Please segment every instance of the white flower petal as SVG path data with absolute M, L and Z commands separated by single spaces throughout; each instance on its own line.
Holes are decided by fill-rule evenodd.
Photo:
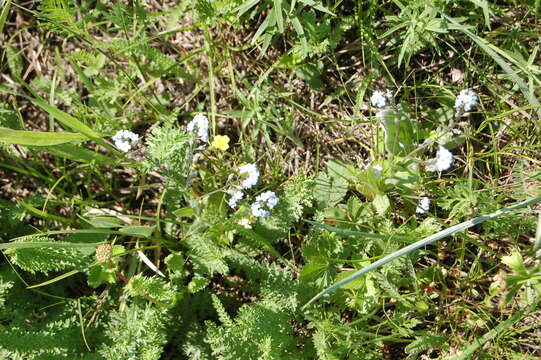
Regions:
M 416 209 L 416 213 L 423 214 L 429 211 L 430 205 L 430 200 L 428 197 L 424 197 L 420 200 L 419 204 Z
M 228 205 L 233 209 L 237 206 L 238 201 L 239 201 L 244 197 L 244 193 L 242 191 L 238 190 L 228 190 L 227 193 L 232 196 L 231 197 L 228 201 Z
M 426 161 L 425 169 L 430 172 L 439 171 L 443 171 L 447 170 L 452 166 L 453 160 L 453 156 L 451 152 L 444 147 L 440 146 L 435 158 Z
M 209 140 L 208 129 L 209 131 L 209 120 L 205 115 L 201 114 L 197 114 L 187 125 L 187 132 L 195 132 L 198 139 L 202 140 L 204 142 L 208 142 Z
M 370 98 L 372 106 L 378 108 L 382 108 L 390 105 L 393 99 L 393 95 L 391 90 L 387 88 L 386 92 L 376 90 Z
M 261 218 L 265 218 L 269 216 L 270 214 L 270 212 L 269 211 L 262 208 L 261 207 L 261 203 L 257 201 L 251 205 L 252 214 L 254 217 Z
M 376 90 L 371 97 L 371 102 L 373 107 L 380 108 L 387 106 L 387 99 L 382 91 Z
M 471 111 L 478 102 L 478 97 L 476 93 L 471 89 L 463 89 L 457 97 L 455 101 L 455 108 L 459 113 Z
M 136 134 L 128 130 L 119 130 L 112 138 L 112 139 L 115 143 L 115 145 L 119 150 L 123 152 L 127 152 L 131 150 L 132 146 L 132 143 L 138 142 L 140 137 Z
M 248 189 L 256 185 L 260 174 L 257 168 L 254 163 L 251 163 L 240 166 L 238 170 L 241 181 L 241 188 Z

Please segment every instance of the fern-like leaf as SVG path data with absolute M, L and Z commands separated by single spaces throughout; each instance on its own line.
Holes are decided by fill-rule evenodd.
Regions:
M 6 251 L 13 263 L 22 269 L 31 273 L 40 272 L 46 274 L 52 272 L 70 270 L 77 268 L 81 268 L 91 263 L 91 259 L 87 256 L 83 256 L 81 252 L 72 248 L 65 248 L 35 247 L 33 248 L 10 249 Z M 38 235 L 36 236 L 25 236 L 21 241 L 44 242 L 54 242 L 55 240 L 45 236 Z

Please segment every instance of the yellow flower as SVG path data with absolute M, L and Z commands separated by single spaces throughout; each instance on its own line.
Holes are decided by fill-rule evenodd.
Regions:
M 230 138 L 226 135 L 216 135 L 213 139 L 212 144 L 211 142 L 211 147 L 214 148 L 224 151 L 225 151 L 229 148 L 229 144 Z

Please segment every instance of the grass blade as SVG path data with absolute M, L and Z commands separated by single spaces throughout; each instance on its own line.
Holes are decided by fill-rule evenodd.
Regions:
M 535 251 L 539 250 L 541 247 L 541 211 L 539 214 L 537 226 L 535 239 L 534 248 Z
M 153 264 L 151 260 L 141 251 L 137 251 L 137 254 L 140 259 L 154 272 L 160 276 L 164 278 L 166 278 L 166 276 L 161 272 L 157 266 Z M 138 246 L 135 247 L 138 248 Z
M 11 242 L 24 241 L 25 239 L 37 236 L 57 235 L 74 234 L 99 234 L 116 235 L 129 236 L 139 238 L 146 238 L 145 234 L 133 233 L 125 233 L 125 232 L 107 229 L 93 228 L 95 229 L 87 229 L 65 230 L 56 230 L 40 232 L 29 235 L 22 236 L 10 239 Z M 0 243 L 0 249 L 7 244 Z M 94 243 L 96 246 L 102 243 Z M 40 242 L 40 244 L 45 244 L 44 242 Z M 74 244 L 72 243 L 65 243 L 68 244 Z M 58 241 L 54 243 L 59 243 Z M 92 243 L 89 244 L 92 245 Z
M 288 266 L 292 269 L 295 269 L 295 266 L 285 258 L 271 245 L 269 241 L 262 236 L 249 229 L 244 228 L 243 226 L 238 224 L 234 222 L 228 222 L 227 226 L 231 229 L 237 231 L 241 235 L 247 239 L 251 240 L 257 243 L 267 249 L 272 255 L 281 260 L 284 264 Z
M 101 138 L 101 136 L 84 123 L 43 100 L 39 98 L 33 98 L 13 91 L 3 86 L 0 86 L 0 91 L 16 96 L 22 97 L 30 101 L 45 111 L 59 121 L 62 125 L 77 131 L 80 133 L 104 146 L 109 149 L 112 149 Z
M 92 351 L 88 344 L 85 334 L 83 317 L 81 307 L 81 302 L 79 297 L 77 300 L 77 306 L 79 318 L 80 327 L 83 339 L 87 349 L 90 353 Z
M 326 7 L 319 3 L 313 0 L 299 0 L 299 2 L 303 4 L 311 7 L 315 9 L 333 16 L 335 16 L 335 14 L 326 8 Z
M 116 161 L 108 157 L 97 152 L 91 151 L 81 147 L 76 146 L 72 144 L 67 143 L 62 145 L 49 146 L 41 148 L 39 150 L 52 154 L 52 155 L 68 159 L 79 162 L 86 163 L 96 163 L 102 165 L 110 166 L 115 165 Z
M 237 8 L 235 10 L 237 13 L 238 18 L 248 11 L 257 4 L 258 4 L 259 0 L 251 0 L 245 2 Z
M 44 286 L 61 280 L 76 274 L 80 272 L 80 270 L 75 269 L 51 279 L 41 283 L 35 285 L 27 286 L 27 289 L 31 289 Z
M 393 239 L 402 240 L 407 242 L 411 242 L 414 238 L 403 236 L 389 235 L 385 235 L 365 232 L 355 231 L 342 229 L 327 225 L 319 222 L 306 220 L 309 223 L 313 225 L 324 229 L 328 231 L 336 233 L 340 235 L 349 236 L 366 237 L 364 238 L 380 239 L 384 240 Z
M 8 14 L 10 10 L 11 4 L 11 0 L 6 0 L 2 9 L 0 13 L 0 33 L 4 32 L 3 31 L 4 26 L 7 19 Z
M 95 132 L 89 127 L 77 119 L 55 107 L 40 99 L 34 98 L 28 98 L 28 99 L 51 115 L 64 125 L 77 131 L 83 134 L 92 139 L 100 138 L 100 135 Z
M 280 33 L 283 33 L 285 29 L 283 16 L 282 11 L 282 0 L 274 0 L 274 7 L 276 15 L 277 23 L 278 28 Z
M 3 127 L 0 127 L 0 142 L 29 146 L 44 146 L 57 145 L 75 141 L 82 141 L 86 139 L 86 137 L 79 133 L 63 132 L 45 132 L 33 131 L 15 130 Z
M 50 248 L 95 248 L 99 245 L 104 243 L 103 242 L 95 243 L 81 243 L 59 242 L 38 242 L 27 241 L 23 242 L 18 242 L 0 243 L 0 250 L 9 249 L 37 248 L 45 247 Z
M 49 214 L 41 210 L 36 208 L 29 204 L 23 201 L 19 201 L 18 204 L 25 208 L 29 212 L 34 216 L 45 219 L 60 222 L 64 224 L 71 224 L 73 221 L 70 219 L 62 217 Z
M 450 227 L 435 234 L 429 236 L 386 256 L 381 259 L 362 269 L 333 285 L 323 290 L 307 302 L 303 307 L 303 309 L 323 296 L 332 292 L 338 289 L 352 281 L 396 259 L 420 248 L 454 234 L 472 227 L 499 216 L 507 212 L 541 202 L 541 196 L 540 196 L 500 209 L 490 214 L 480 216 L 475 218 Z

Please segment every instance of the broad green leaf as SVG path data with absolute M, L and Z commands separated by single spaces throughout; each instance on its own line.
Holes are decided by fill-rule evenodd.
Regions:
M 355 308 L 358 312 L 362 314 L 366 314 L 370 313 L 373 308 L 377 303 L 380 292 L 377 287 L 374 280 L 370 277 L 366 277 L 364 285 L 364 290 L 357 292 L 357 295 L 355 299 Z
M 427 302 L 423 301 L 418 301 L 414 303 L 415 307 L 418 311 L 425 312 L 429 310 L 430 309 L 430 305 Z
M 389 198 L 385 195 L 379 194 L 377 194 L 374 199 L 372 203 L 377 212 L 380 216 L 384 215 L 390 207 L 390 202 Z
M 62 144 L 75 141 L 79 142 L 84 140 L 87 138 L 79 133 L 61 132 L 43 132 L 33 131 L 15 130 L 3 127 L 0 127 L 0 142 L 29 146 L 46 146 Z
M 381 110 L 376 116 L 384 130 L 385 136 L 385 147 L 388 152 L 393 155 L 400 155 L 405 156 L 414 150 L 413 142 L 414 138 L 413 128 L 406 108 L 401 111 L 397 111 L 393 109 L 387 109 L 385 110 Z
M 193 215 L 193 212 L 194 214 L 193 208 L 187 207 L 179 209 L 178 209 L 172 212 L 176 217 L 189 217 Z
M 7 63 L 10 71 L 14 78 L 18 79 L 22 76 L 23 72 L 23 64 L 22 59 L 21 52 L 16 50 L 14 47 L 6 43 L 5 50 L 7 57 Z
M 186 261 L 180 252 L 176 252 L 169 254 L 164 260 L 164 261 L 168 268 L 171 272 L 180 272 L 184 270 L 184 265 Z
M 309 263 L 302 268 L 300 275 L 300 279 L 314 279 L 318 277 L 328 268 L 328 264 L 321 264 Z
M 107 264 L 103 263 L 100 263 L 96 266 L 94 266 L 90 269 L 87 281 L 90 287 L 96 288 L 103 284 L 111 284 L 116 282 L 115 270 L 113 268 L 109 268 Z
M 340 176 L 332 176 L 329 170 L 329 174 L 324 173 L 320 173 L 315 180 L 316 184 L 314 190 L 314 194 L 319 203 L 324 203 L 327 207 L 331 207 L 339 203 L 343 199 L 347 192 L 348 188 L 348 182 L 344 177 Z
M 338 177 L 343 179 L 349 182 L 356 182 L 357 178 L 357 175 L 354 167 L 350 165 L 345 164 L 340 161 L 336 160 L 330 160 L 327 164 L 327 170 L 328 174 L 332 177 Z
M 518 251 L 514 250 L 510 255 L 502 257 L 501 261 L 508 266 L 513 270 L 518 273 L 522 273 L 526 272 L 526 268 L 525 268 L 522 256 Z
M 358 290 L 363 288 L 365 283 L 365 279 L 363 278 L 358 278 L 342 287 L 344 289 L 354 290 Z M 348 270 L 340 272 L 336 277 L 335 282 L 335 283 L 339 282 L 346 278 L 356 272 L 354 271 L 356 270 Z
M 121 220 L 116 217 L 110 216 L 95 216 L 87 218 L 83 218 L 84 221 L 88 222 L 92 227 L 97 228 L 113 228 L 122 227 L 124 224 Z
M 207 278 L 199 276 L 195 276 L 188 284 L 188 289 L 190 293 L 196 293 L 203 289 L 209 284 L 209 280 Z
M 126 227 L 119 229 L 120 230 L 118 231 L 124 235 L 131 235 L 141 237 L 149 238 L 152 234 L 154 230 L 155 226 L 128 226 L 130 227 Z
M 123 255 L 125 252 L 125 247 L 122 245 L 113 245 L 112 247 L 112 251 L 111 256 L 113 257 Z

